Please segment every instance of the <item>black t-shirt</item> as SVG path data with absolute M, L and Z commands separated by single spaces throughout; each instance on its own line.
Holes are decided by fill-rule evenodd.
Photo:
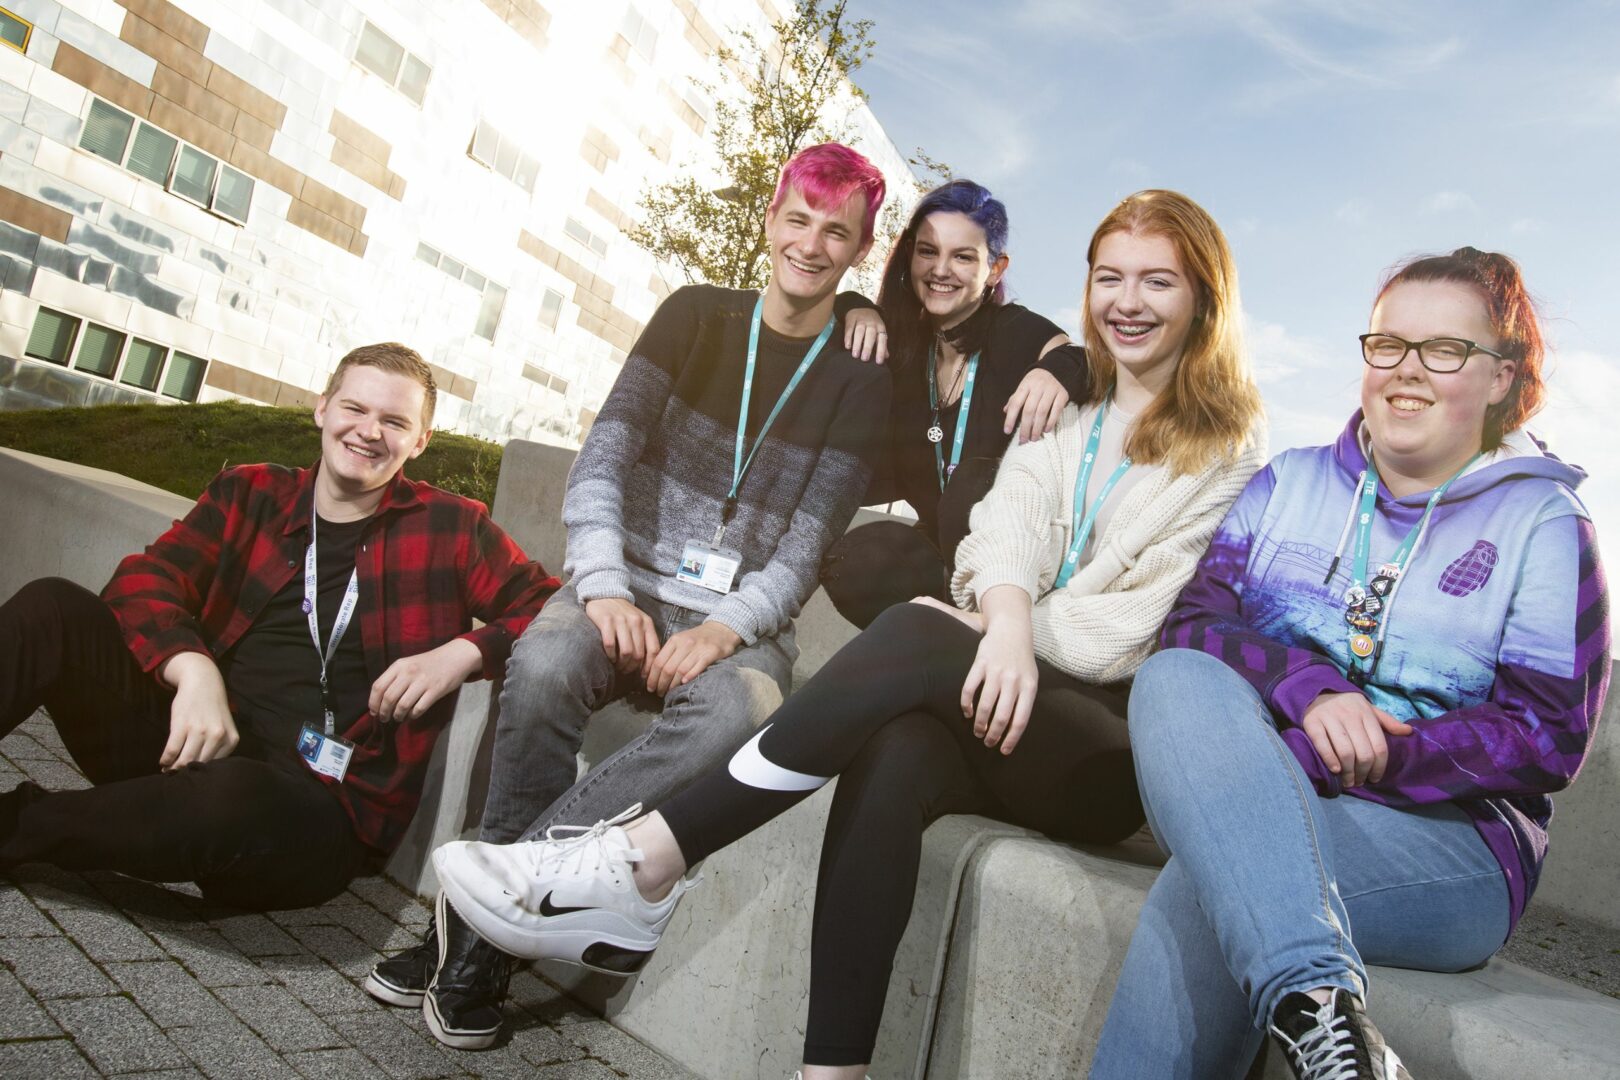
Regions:
M 1000 459 L 1012 437 L 1003 432 L 1005 404 L 1027 373 L 1037 366 L 1052 373 L 1064 385 L 1073 400 L 1083 400 L 1089 389 L 1089 373 L 1078 345 L 1055 351 L 1042 361 L 1041 348 L 1064 331 L 1047 319 L 1015 303 L 983 308 L 973 316 L 975 340 L 967 345 L 970 354 L 976 344 L 981 353 L 961 461 L 977 458 Z M 907 501 L 918 513 L 920 523 L 933 535 L 937 532 L 936 513 L 941 493 L 933 444 L 926 438 L 932 417 L 928 391 L 927 356 L 895 373 L 891 410 L 887 484 L 874 484 L 867 501 L 886 501 L 874 496 L 885 495 Z M 939 424 L 945 435 L 939 447 L 948 468 L 959 418 L 961 397 L 940 412 Z M 951 388 L 942 385 L 938 393 L 944 397 Z
M 256 619 L 220 663 L 242 743 L 237 753 L 263 760 L 297 762 L 287 752 L 295 747 L 299 731 L 306 722 L 324 728 L 320 691 L 320 660 L 310 636 L 307 618 L 303 610 L 303 563 L 291 580 L 267 602 Z M 317 614 L 323 645 L 328 643 L 356 560 L 356 546 L 368 519 L 334 524 L 321 518 L 317 525 Z M 367 710 L 371 681 L 367 671 L 356 612 L 328 667 L 328 680 L 336 699 L 335 724 L 340 733 Z

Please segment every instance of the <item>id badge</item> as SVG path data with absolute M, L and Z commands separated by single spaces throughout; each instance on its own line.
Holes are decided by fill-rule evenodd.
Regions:
M 721 594 L 729 593 L 740 567 L 740 554 L 733 550 L 715 547 L 698 540 L 689 540 L 684 547 L 680 565 L 676 574 L 677 580 L 690 583 Z
M 327 736 L 320 728 L 307 723 L 301 730 L 297 746 L 299 754 L 315 772 L 341 782 L 344 778 L 354 750 L 354 744 L 337 736 Z

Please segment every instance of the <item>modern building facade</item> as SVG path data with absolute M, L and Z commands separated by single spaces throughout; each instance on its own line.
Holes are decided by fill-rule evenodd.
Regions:
M 714 170 L 705 134 L 728 77 L 715 57 L 728 36 L 744 28 L 767 40 L 790 0 L 179 0 L 0 0 L 0 407 L 158 400 L 310 404 L 343 352 L 366 341 L 404 340 L 435 364 L 442 392 L 437 426 L 494 439 L 520 437 L 573 445 L 583 436 L 641 326 L 680 278 L 623 236 L 645 187 L 682 169 Z M 902 197 L 916 190 L 906 165 L 865 106 L 852 98 L 839 111 L 861 149 L 883 168 Z

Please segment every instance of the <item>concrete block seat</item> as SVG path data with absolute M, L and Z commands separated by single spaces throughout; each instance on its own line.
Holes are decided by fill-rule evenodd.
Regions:
M 1076 849 L 982 817 L 941 819 L 926 835 L 916 904 L 897 961 L 872 1074 L 878 1077 L 1058 1077 L 1084 1073 L 1129 939 L 1160 857 L 1145 837 L 1108 849 Z M 788 1077 L 797 1065 L 803 1034 L 815 874 L 830 788 L 706 863 L 706 882 L 682 904 L 659 950 L 636 981 L 611 980 L 560 967 L 548 972 L 632 1034 L 703 1075 L 719 1078 Z M 1454 976 L 1376 968 L 1370 1010 L 1421 1078 L 1620 1077 L 1620 1001 L 1497 959 L 1478 971 Z M 190 503 L 115 475 L 0 450 L 0 488 L 8 494 L 8 513 L 0 516 L 0 589 L 6 596 L 32 577 L 55 573 L 98 589 L 122 554 L 141 548 Z M 1614 694 L 1579 783 L 1562 797 L 1538 900 L 1620 928 L 1620 832 L 1612 811 L 1620 776 L 1620 694 Z M 450 732 L 440 742 L 423 807 L 388 872 L 421 894 L 434 891 L 426 856 L 439 841 L 470 834 L 481 808 L 492 727 L 492 687 L 480 682 L 463 690 Z M 493 513 L 525 548 L 552 568 L 562 568 L 561 492 L 571 452 L 514 441 L 507 448 Z M 798 678 L 813 672 L 851 633 L 818 593 L 800 619 Z M 604 711 L 588 738 L 582 765 L 598 760 L 641 728 L 649 715 L 623 702 Z M 1274 1055 L 1267 1077 L 1285 1075 Z

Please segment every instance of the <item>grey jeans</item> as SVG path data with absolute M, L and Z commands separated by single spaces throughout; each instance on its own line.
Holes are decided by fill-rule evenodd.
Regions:
M 714 765 L 729 758 L 778 707 L 789 690 L 797 651 L 791 626 L 774 637 L 764 637 L 709 667 L 690 683 L 672 688 L 652 724 L 577 781 L 576 759 L 591 715 L 616 699 L 644 687 L 635 673 L 620 675 L 603 650 L 601 636 L 570 585 L 555 593 L 513 646 L 501 691 L 489 789 L 479 839 L 502 844 L 535 837 L 553 824 L 588 825 L 616 814 L 636 802 L 655 807 Z M 704 621 L 705 614 L 638 595 L 636 605 L 653 619 L 661 642 Z

